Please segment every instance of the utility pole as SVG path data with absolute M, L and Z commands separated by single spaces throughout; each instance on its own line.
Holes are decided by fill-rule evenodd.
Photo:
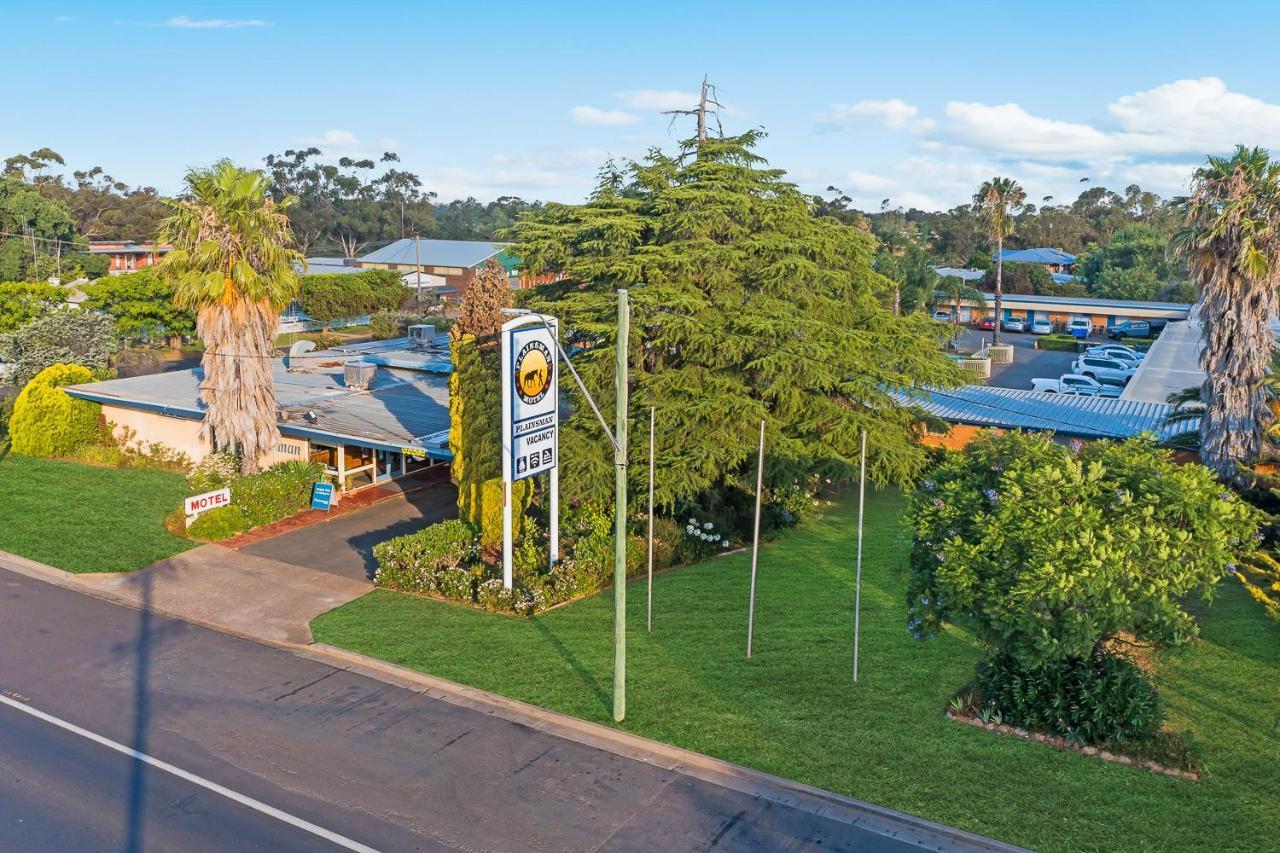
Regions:
M 625 716 L 626 639 L 627 457 L 628 435 L 628 363 L 629 313 L 628 290 L 618 289 L 618 325 L 616 343 L 616 396 L 614 460 L 615 464 L 615 568 L 614 587 L 615 609 L 615 651 L 613 715 L 615 721 L 622 721 Z

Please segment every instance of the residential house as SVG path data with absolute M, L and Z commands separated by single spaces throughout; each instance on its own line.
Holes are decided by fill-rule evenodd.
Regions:
M 152 242 L 116 241 L 90 241 L 87 253 L 94 255 L 105 255 L 109 257 L 108 274 L 118 275 L 142 269 L 157 264 L 162 256 L 173 248 L 168 245 L 158 245 Z

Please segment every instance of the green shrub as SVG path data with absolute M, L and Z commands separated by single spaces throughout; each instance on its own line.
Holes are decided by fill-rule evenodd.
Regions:
M 986 706 L 999 711 L 1004 723 L 1089 743 L 1142 743 L 1155 737 L 1163 722 L 1163 710 L 1156 691 L 1140 669 L 1129 660 L 1104 652 L 1085 658 L 1073 658 L 1036 668 L 1024 668 L 1011 656 L 996 657 L 979 665 L 975 684 Z
M 675 564 L 677 556 L 677 551 L 684 532 L 674 520 L 666 517 L 655 516 L 654 521 L 653 548 L 655 569 L 665 568 Z
M 1134 338 L 1122 337 L 1118 342 L 1121 344 L 1128 346 L 1140 352 L 1145 352 L 1150 349 L 1152 343 L 1152 339 L 1142 338 Z
M 908 512 L 914 531 L 908 598 L 908 629 L 920 639 L 935 634 L 950 620 L 966 626 L 977 638 L 997 670 L 1027 673 L 1065 668 L 1074 679 L 1121 678 L 1110 663 L 1103 669 L 1079 665 L 1118 634 L 1129 633 L 1154 644 L 1181 645 L 1196 637 L 1197 625 L 1184 605 L 1193 592 L 1209 598 L 1215 584 L 1231 570 L 1237 552 L 1255 547 L 1258 513 L 1221 486 L 1209 470 L 1199 465 L 1179 465 L 1147 438 L 1062 446 L 1046 435 L 1014 432 L 1002 436 L 984 435 L 948 457 L 921 484 L 909 501 Z M 1026 694 L 1047 705 L 1039 712 L 1049 716 L 1069 702 L 1112 702 L 1109 682 L 1085 686 L 1064 678 L 1038 681 Z M 1072 720 L 1115 721 L 1111 706 L 1076 706 Z M 1051 701 L 1049 689 L 1066 690 Z
M 471 602 L 474 598 L 476 582 L 476 577 L 474 573 L 464 568 L 450 568 L 442 571 L 435 576 L 435 591 L 443 597 L 465 602 Z
M 374 580 L 376 585 L 416 593 L 443 592 L 439 586 L 440 574 L 472 564 L 478 557 L 476 532 L 468 525 L 457 519 L 436 523 L 413 533 L 376 544 L 373 550 L 378 566 Z
M 1079 351 L 1079 340 L 1071 335 L 1059 334 L 1040 335 L 1036 340 L 1037 349 L 1046 350 Z
M 14 395 L 7 395 L 5 396 L 0 396 L 0 439 L 6 438 L 9 434 L 9 424 L 12 416 L 15 399 Z
M 323 478 L 323 467 L 317 462 L 285 461 L 255 475 L 243 476 L 231 472 L 234 458 L 223 454 L 216 454 L 199 464 L 188 478 L 188 486 L 193 493 L 202 493 L 227 486 L 231 488 L 232 505 L 205 513 L 188 529 L 193 538 L 213 541 L 271 523 L 301 512 L 309 507 L 312 485 Z M 220 517 L 215 521 L 205 522 L 205 518 L 216 513 Z
M 65 386 L 93 382 L 90 369 L 74 364 L 55 364 L 42 370 L 25 386 L 16 399 L 9 426 L 13 452 L 34 457 L 52 457 L 65 456 L 84 446 L 98 442 L 101 437 L 101 407 L 97 404 L 74 398 L 61 389 Z
M 188 535 L 194 539 L 207 542 L 218 542 L 248 531 L 254 526 L 242 508 L 234 505 L 216 508 L 203 513 L 187 528 Z

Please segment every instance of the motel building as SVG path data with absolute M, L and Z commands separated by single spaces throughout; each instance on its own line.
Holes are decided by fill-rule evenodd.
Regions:
M 344 493 L 388 482 L 448 462 L 450 360 L 447 335 L 436 335 L 430 326 L 421 326 L 414 337 L 352 345 L 332 350 L 301 352 L 274 361 L 273 374 L 281 440 L 272 453 L 260 461 L 263 467 L 290 460 L 319 461 Z M 198 395 L 204 369 L 197 368 L 66 387 L 69 395 L 101 404 L 105 421 L 114 424 L 118 435 L 129 430 L 137 441 L 163 444 L 199 462 L 213 450 L 200 434 L 205 408 Z
M 1088 297 L 1046 296 L 1019 294 L 1003 294 L 1002 299 L 1002 319 L 1023 318 L 1028 324 L 1039 319 L 1047 319 L 1058 330 L 1064 329 L 1071 320 L 1089 319 L 1095 329 L 1106 329 L 1124 321 L 1149 320 L 1182 321 L 1188 319 L 1192 304 L 1178 303 L 1099 299 Z M 960 322 L 975 321 L 994 314 L 994 294 L 984 294 L 984 304 L 961 302 Z

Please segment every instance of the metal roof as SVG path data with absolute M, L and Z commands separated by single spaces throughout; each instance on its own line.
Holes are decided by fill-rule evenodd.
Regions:
M 1003 259 L 1007 262 L 1025 262 L 1041 264 L 1066 265 L 1075 264 L 1076 256 L 1058 249 L 1041 247 L 1026 249 L 1003 249 Z M 993 251 L 992 256 L 993 262 L 997 257 L 997 253 Z
M 471 268 L 481 266 L 487 259 L 500 253 L 507 244 L 499 242 L 454 240 L 418 239 L 416 252 L 414 238 L 404 238 L 356 259 L 357 263 L 378 263 Z
M 933 267 L 935 273 L 943 277 L 956 277 L 966 281 L 974 281 L 982 279 L 986 275 L 986 270 L 965 268 L 939 267 Z
M 1192 306 L 1190 303 L 1177 303 L 1153 301 L 1115 300 L 1087 297 L 1058 296 L 1004 293 L 1001 298 L 1004 304 L 1014 303 L 1049 302 L 1069 306 L 1092 307 L 1102 309 L 1142 309 L 1189 313 Z M 987 302 L 994 302 L 994 294 L 984 293 Z
M 273 364 L 274 391 L 282 417 L 278 424 L 282 434 L 321 440 L 330 439 L 394 450 L 408 446 L 423 447 L 432 458 L 448 459 L 447 432 L 450 426 L 448 376 L 416 370 L 379 369 L 368 392 L 344 386 L 344 359 L 312 358 L 316 353 L 308 353 L 308 369 L 288 371 L 280 359 Z M 201 420 L 206 408 L 198 393 L 204 377 L 203 367 L 67 387 L 68 394 L 100 403 L 155 412 L 172 417 Z
M 408 338 L 401 338 L 337 346 L 329 350 L 308 352 L 305 357 L 309 360 L 323 360 L 327 358 L 350 360 L 355 359 L 386 367 L 440 374 L 453 373 L 448 332 L 437 332 L 430 343 L 421 344 Z
M 305 274 L 346 274 L 363 272 L 359 268 L 346 263 L 347 259 L 332 257 L 314 257 L 306 259 Z
M 1198 429 L 1198 421 L 1166 426 L 1162 423 L 1174 407 L 1164 403 L 1155 403 L 1118 399 L 1055 394 L 1035 391 L 971 385 L 951 390 L 926 392 L 920 397 L 901 392 L 894 395 L 902 402 L 915 405 L 930 414 L 952 423 L 998 428 L 1049 431 L 1064 435 L 1085 438 L 1126 438 L 1148 432 L 1163 440 L 1181 432 Z

